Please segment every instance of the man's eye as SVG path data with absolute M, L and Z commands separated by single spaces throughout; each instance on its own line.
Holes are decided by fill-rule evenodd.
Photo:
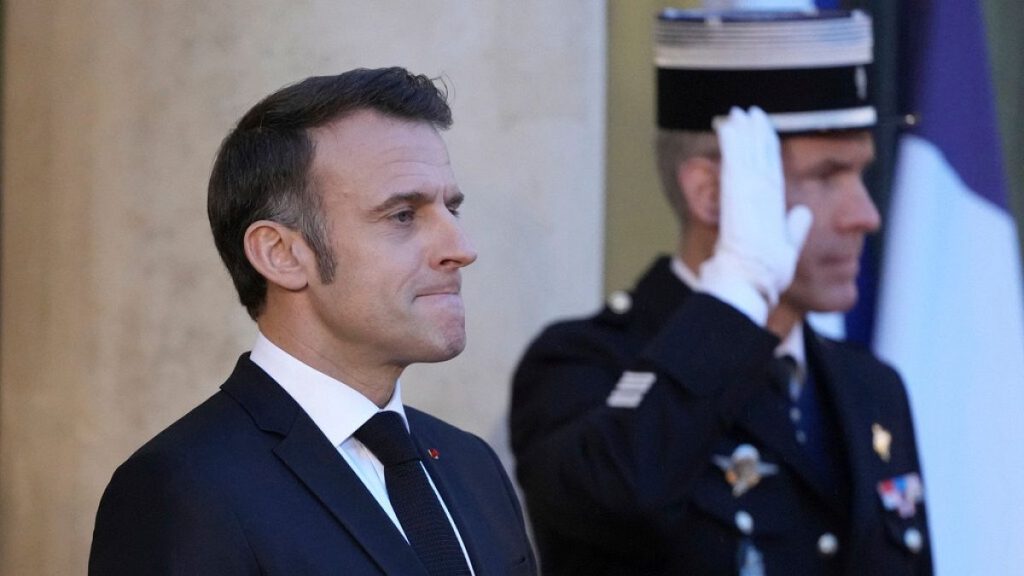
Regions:
M 410 210 L 403 210 L 396 213 L 391 216 L 392 219 L 400 223 L 407 223 L 413 220 L 415 215 L 414 211 Z
M 459 205 L 449 205 L 448 208 L 449 212 L 454 216 L 458 217 L 460 214 L 460 209 Z

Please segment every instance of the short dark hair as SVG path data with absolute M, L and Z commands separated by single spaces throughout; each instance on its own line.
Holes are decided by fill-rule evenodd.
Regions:
M 243 304 L 254 320 L 261 314 L 266 302 L 267 280 L 255 270 L 246 257 L 243 245 L 245 231 L 252 223 L 261 220 L 271 220 L 299 231 L 314 252 L 321 280 L 326 283 L 334 279 L 335 259 L 328 240 L 327 224 L 321 208 L 322 198 L 310 173 L 315 150 L 311 130 L 341 119 L 361 110 L 372 110 L 393 118 L 426 122 L 441 130 L 450 127 L 452 120 L 445 85 L 423 75 L 414 75 L 401 67 L 378 69 L 357 69 L 333 76 L 312 77 L 284 88 L 263 99 L 245 114 L 221 144 L 211 174 L 208 190 L 208 214 L 215 243 Z

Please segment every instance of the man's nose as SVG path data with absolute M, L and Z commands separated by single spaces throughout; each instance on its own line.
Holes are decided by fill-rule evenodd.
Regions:
M 477 254 L 462 225 L 461 221 L 453 214 L 448 213 L 441 219 L 436 260 L 436 265 L 442 268 L 461 268 L 472 264 L 477 258 Z
M 841 225 L 843 229 L 859 231 L 865 233 L 871 233 L 877 231 L 881 226 L 881 218 L 877 208 L 866 186 L 861 178 L 857 178 L 846 192 L 846 199 L 841 215 Z

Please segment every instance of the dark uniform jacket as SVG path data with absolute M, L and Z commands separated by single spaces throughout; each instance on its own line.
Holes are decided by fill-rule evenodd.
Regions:
M 427 572 L 391 520 L 336 449 L 298 404 L 273 380 L 244 355 L 222 390 L 146 444 L 116 471 L 99 504 L 88 571 L 91 576 L 132 575 L 261 575 L 265 576 L 366 575 L 426 576 Z M 409 429 L 422 453 L 435 448 L 439 457 L 422 460 L 460 532 L 477 576 L 535 575 L 535 564 L 515 492 L 494 452 L 481 439 L 406 406 Z
M 808 363 L 818 383 L 823 413 L 837 433 L 832 445 L 834 483 L 824 481 L 795 438 L 787 400 L 765 375 L 779 340 L 733 308 L 708 295 L 692 293 L 672 272 L 667 257 L 658 262 L 638 283 L 629 305 L 608 309 L 591 318 L 552 325 L 530 346 L 515 375 L 511 413 L 511 440 L 544 574 L 631 575 L 659 574 L 880 575 L 918 575 L 932 572 L 925 508 L 909 496 L 902 509 L 882 500 L 879 485 L 890 479 L 889 489 L 920 471 L 907 397 L 898 374 L 866 352 L 805 330 Z M 759 450 L 761 464 L 776 467 L 741 495 L 735 497 L 723 464 L 744 443 Z

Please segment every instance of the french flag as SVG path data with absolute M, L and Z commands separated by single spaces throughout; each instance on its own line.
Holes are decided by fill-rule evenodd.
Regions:
M 882 260 L 874 338 L 875 351 L 898 368 L 907 385 L 914 413 L 937 572 L 941 574 L 1021 574 L 1024 566 L 1024 304 L 1017 231 L 1008 210 L 1006 182 L 996 122 L 994 95 L 990 79 L 981 9 L 977 0 L 906 0 L 902 28 L 906 60 L 901 67 L 907 109 L 919 114 L 919 122 L 900 137 Z

